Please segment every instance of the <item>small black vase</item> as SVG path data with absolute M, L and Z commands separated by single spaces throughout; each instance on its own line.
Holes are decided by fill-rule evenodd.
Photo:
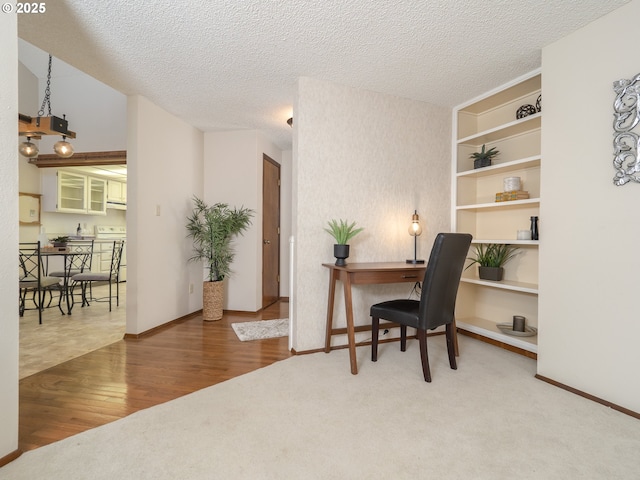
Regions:
M 349 256 L 349 245 L 343 244 L 334 244 L 334 255 L 336 258 L 335 266 L 346 266 L 346 260 Z
M 530 228 L 531 232 L 531 239 L 534 240 L 539 240 L 538 221 L 538 217 L 536 216 L 530 216 L 531 224 Z

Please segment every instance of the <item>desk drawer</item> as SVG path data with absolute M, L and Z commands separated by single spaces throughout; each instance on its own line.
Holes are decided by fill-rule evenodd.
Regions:
M 421 282 L 424 278 L 425 269 L 415 269 L 415 271 L 367 271 L 351 272 L 351 284 L 382 284 L 391 283 L 414 282 Z

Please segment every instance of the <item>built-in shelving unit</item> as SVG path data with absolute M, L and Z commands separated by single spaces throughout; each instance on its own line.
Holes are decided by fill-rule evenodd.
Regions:
M 514 244 L 519 247 L 518 255 L 505 265 L 505 278 L 498 282 L 479 279 L 475 265 L 464 271 L 458 295 L 456 313 L 457 327 L 530 352 L 537 352 L 537 337 L 517 336 L 503 333 L 496 324 L 511 322 L 514 314 L 526 316 L 528 326 L 538 328 L 538 240 L 517 240 L 517 230 L 529 230 L 531 216 L 539 216 L 540 201 L 541 135 L 541 112 L 518 119 L 516 113 L 519 107 L 526 104 L 536 105 L 541 93 L 541 74 L 538 70 L 454 109 L 452 179 L 452 223 L 454 231 L 471 233 L 474 237 L 473 244 L 488 243 Z M 529 199 L 495 202 L 495 194 L 503 191 L 504 177 L 521 177 L 522 189 L 529 192 Z M 491 166 L 475 169 L 470 154 L 481 150 L 483 144 L 488 149 L 496 146 L 500 153 Z

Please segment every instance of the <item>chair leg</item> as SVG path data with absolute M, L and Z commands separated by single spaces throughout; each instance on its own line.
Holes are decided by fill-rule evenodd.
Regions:
M 455 356 L 459 356 L 458 334 L 458 332 L 455 317 L 452 324 L 453 326 L 453 332 L 454 346 Z
M 112 308 L 112 283 L 110 279 L 109 284 L 109 312 L 111 312 Z
M 427 343 L 427 334 L 426 330 L 418 329 L 418 335 L 420 351 L 422 364 L 423 374 L 424 378 L 426 382 L 431 382 L 431 378 L 429 364 L 428 360 Z
M 401 336 L 401 341 L 400 343 L 401 351 L 404 352 L 406 351 L 407 333 L 407 327 L 406 325 L 402 325 L 400 326 Z
M 451 369 L 457 370 L 456 355 L 456 337 L 455 326 L 452 322 L 446 325 L 446 337 L 447 347 L 450 365 Z
M 377 360 L 378 347 L 379 329 L 379 318 L 372 317 L 372 333 L 371 356 L 371 361 L 376 362 Z

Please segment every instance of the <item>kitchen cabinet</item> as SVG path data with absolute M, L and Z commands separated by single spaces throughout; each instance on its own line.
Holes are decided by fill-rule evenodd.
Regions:
M 42 202 L 42 211 L 51 212 L 72 213 L 98 215 L 106 215 L 106 180 L 63 170 L 54 169 L 41 172 Z
M 114 180 L 109 180 L 107 183 L 107 202 L 115 204 L 126 204 L 127 183 Z
M 538 240 L 517 240 L 517 230 L 530 230 L 530 217 L 539 215 L 540 200 L 541 135 L 541 112 L 534 112 L 519 119 L 516 113 L 522 105 L 541 105 L 541 74 L 538 70 L 454 109 L 452 183 L 452 225 L 454 231 L 471 233 L 474 237 L 471 254 L 475 245 L 493 243 L 519 246 L 518 254 L 504 266 L 505 274 L 503 281 L 489 281 L 479 279 L 475 265 L 463 272 L 456 307 L 457 327 L 533 353 L 537 352 L 537 335 L 525 336 L 497 326 L 511 323 L 514 315 L 525 315 L 527 327 L 538 328 Z M 503 192 L 505 177 L 520 177 L 523 191 L 528 191 L 528 198 L 497 202 L 496 194 Z M 470 155 L 481 150 L 483 144 L 488 149 L 496 146 L 500 153 L 491 166 L 475 169 Z

